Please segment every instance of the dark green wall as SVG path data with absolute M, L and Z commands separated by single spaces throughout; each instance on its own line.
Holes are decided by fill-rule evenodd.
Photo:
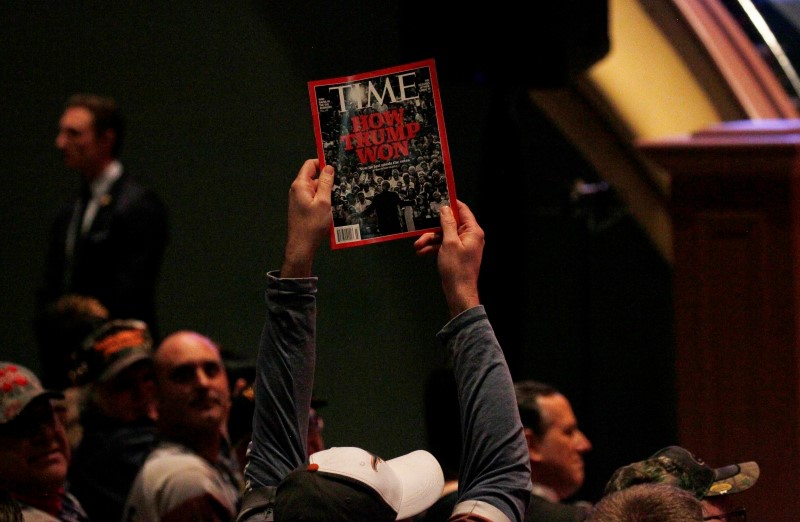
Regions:
M 127 116 L 130 129 L 123 156 L 125 166 L 158 191 L 171 209 L 173 235 L 160 284 L 159 309 L 163 332 L 186 328 L 203 332 L 244 357 L 253 356 L 263 320 L 263 274 L 281 261 L 288 187 L 302 161 L 315 153 L 306 82 L 429 57 L 420 53 L 429 29 L 441 43 L 443 27 L 429 26 L 424 8 L 415 6 L 418 16 L 398 12 L 397 3 L 387 0 L 362 7 L 332 3 L 177 1 L 35 3 L 11 0 L 1 5 L 4 133 L 0 151 L 3 177 L 2 209 L 0 357 L 38 368 L 31 324 L 35 288 L 41 275 L 48 225 L 57 208 L 76 190 L 76 175 L 63 169 L 52 143 L 64 100 L 78 90 L 115 95 Z M 437 60 L 458 196 L 472 206 L 488 233 L 482 293 L 516 378 L 546 378 L 566 391 L 594 445 L 585 495 L 593 498 L 614 467 L 645 456 L 674 439 L 670 271 L 627 214 L 602 230 L 588 228 L 586 217 L 568 203 L 569 186 L 575 178 L 596 176 L 566 141 L 509 84 L 496 91 L 457 68 L 466 61 L 455 43 L 430 54 Z M 446 358 L 434 335 L 448 318 L 432 259 L 417 259 L 410 239 L 339 251 L 321 250 L 315 268 L 320 277 L 317 394 L 325 397 L 326 439 L 329 445 L 360 445 L 389 458 L 425 445 L 422 399 L 425 376 Z M 521 66 L 536 71 L 536 54 L 523 49 Z M 486 33 L 465 31 L 475 39 Z

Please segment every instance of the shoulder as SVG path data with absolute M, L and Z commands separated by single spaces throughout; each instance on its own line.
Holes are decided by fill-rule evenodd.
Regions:
M 143 465 L 142 472 L 145 478 L 152 477 L 159 477 L 163 478 L 186 475 L 190 477 L 197 473 L 214 472 L 214 468 L 204 459 L 183 446 L 177 444 L 161 442 L 151 452 Z
M 139 206 L 146 205 L 155 209 L 162 210 L 166 208 L 160 196 L 151 188 L 141 183 L 136 177 L 129 173 L 125 173 L 116 181 L 110 190 L 112 197 L 116 198 L 119 205 L 135 205 Z
M 234 512 L 237 500 L 238 492 L 236 485 L 226 479 L 223 474 L 202 458 L 181 445 L 169 443 L 161 443 L 149 456 L 137 477 L 128 499 L 128 504 L 138 512 L 145 513 L 153 509 L 162 515 L 186 503 L 205 504 L 209 498 L 229 512 Z

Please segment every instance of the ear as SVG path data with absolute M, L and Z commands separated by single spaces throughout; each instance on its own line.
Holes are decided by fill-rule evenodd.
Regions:
M 531 429 L 525 426 L 524 431 L 529 453 L 530 460 L 534 462 L 540 462 L 543 460 L 542 443 L 538 436 Z
M 107 129 L 99 136 L 99 140 L 110 153 L 113 149 L 117 139 L 117 136 L 115 131 L 111 129 Z

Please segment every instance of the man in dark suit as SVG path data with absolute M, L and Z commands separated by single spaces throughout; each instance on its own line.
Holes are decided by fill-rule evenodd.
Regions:
M 80 294 L 97 298 L 108 310 L 111 318 L 138 319 L 146 322 L 154 336 L 158 338 L 155 302 L 157 282 L 169 236 L 168 212 L 165 206 L 156 194 L 136 181 L 123 167 L 119 160 L 124 134 L 124 122 L 114 99 L 92 94 L 76 94 L 69 99 L 59 122 L 59 130 L 55 143 L 62 155 L 65 166 L 81 175 L 80 195 L 63 207 L 52 224 L 43 284 L 38 297 L 39 312 L 59 297 L 69 294 Z
M 403 203 L 400 194 L 392 190 L 389 181 L 385 180 L 381 184 L 381 191 L 375 195 L 371 203 L 363 210 L 362 215 L 366 217 L 373 212 L 377 215 L 378 231 L 381 236 L 392 234 L 400 233 L 404 231 L 403 225 L 400 218 L 400 207 Z
M 533 492 L 525 519 L 526 522 L 580 522 L 587 518 L 591 505 L 586 502 L 568 502 L 583 485 L 585 477 L 583 455 L 592 449 L 592 444 L 580 429 L 570 403 L 566 397 L 551 385 L 532 380 L 514 382 L 519 413 L 522 422 L 529 451 Z

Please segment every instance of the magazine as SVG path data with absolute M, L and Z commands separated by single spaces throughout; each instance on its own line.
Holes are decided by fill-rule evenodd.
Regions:
M 440 232 L 439 207 L 457 201 L 434 61 L 431 59 L 343 77 L 308 82 L 318 153 L 322 166 L 331 164 L 336 171 L 332 194 L 331 248 L 338 249 L 421 235 L 428 231 Z

